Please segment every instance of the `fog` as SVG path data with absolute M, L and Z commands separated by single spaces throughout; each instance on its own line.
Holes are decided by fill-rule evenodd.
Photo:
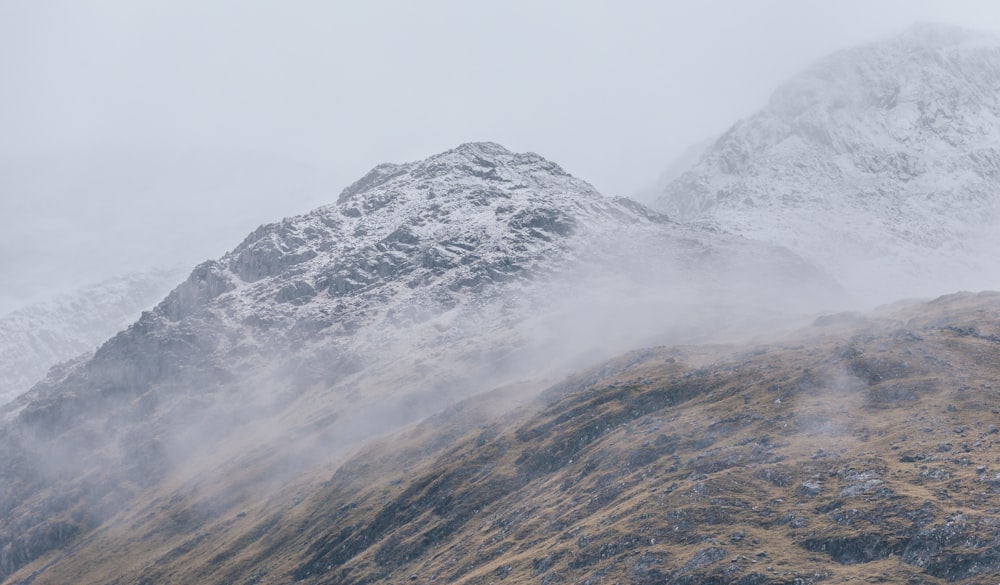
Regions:
M 0 2 L 0 233 L 1 313 L 80 284 L 140 269 L 192 263 L 228 250 L 257 225 L 333 201 L 340 189 L 380 162 L 417 160 L 470 140 L 494 140 L 516 151 L 537 151 L 610 195 L 630 195 L 643 189 L 688 148 L 754 111 L 784 79 L 830 51 L 890 35 L 920 19 L 1000 30 L 1000 9 L 987 2 L 706 2 L 695 7 L 653 2 L 507 2 L 491 6 L 454 1 L 337 3 L 315 2 L 128 2 L 120 1 Z

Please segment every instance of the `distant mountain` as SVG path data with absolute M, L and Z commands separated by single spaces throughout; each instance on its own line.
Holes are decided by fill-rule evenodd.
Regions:
M 322 172 L 310 166 L 263 155 L 249 153 L 184 151 L 135 147 L 47 150 L 0 158 L 0 264 L 4 285 L 0 290 L 0 315 L 48 298 L 53 290 L 71 290 L 81 283 L 107 280 L 123 274 L 147 270 L 152 266 L 193 265 L 198 261 L 221 254 L 246 233 L 249 226 L 311 209 L 323 201 L 317 198 L 328 189 Z
M 654 205 L 676 219 L 705 221 L 748 237 L 784 245 L 828 269 L 847 289 L 875 301 L 888 301 L 900 296 L 936 294 L 964 288 L 1000 287 L 1000 273 L 995 269 L 1000 240 L 1000 39 L 995 35 L 923 23 L 897 37 L 831 55 L 778 89 L 763 110 L 736 124 L 713 144 L 697 165 L 668 185 Z
M 157 302 L 178 281 L 180 270 L 165 270 L 127 275 L 60 295 L 48 301 L 31 305 L 0 317 L 0 405 L 7 403 L 42 379 L 50 367 L 57 363 L 94 350 L 115 333 L 128 327 L 139 316 L 140 312 Z
M 712 137 L 698 142 L 689 146 L 672 160 L 654 183 L 644 188 L 631 197 L 647 206 L 656 205 L 657 200 L 661 197 L 665 189 L 676 179 L 688 171 L 699 162 L 701 158 L 716 141 L 718 137 Z
M 836 284 L 789 251 L 712 230 L 684 226 L 627 199 L 608 199 L 540 155 L 513 153 L 493 143 L 474 143 L 413 163 L 380 165 L 343 192 L 335 204 L 258 229 L 228 254 L 200 265 L 153 310 L 84 359 L 54 371 L 30 392 L 0 411 L 0 576 L 19 574 L 8 581 L 59 582 L 55 566 L 82 551 L 99 535 L 120 534 L 143 549 L 129 554 L 128 582 L 164 580 L 142 574 L 174 559 L 191 568 L 197 563 L 183 552 L 248 506 L 257 506 L 287 489 L 306 489 L 317 473 L 329 473 L 365 440 L 415 421 L 469 396 L 503 385 L 525 392 L 497 404 L 499 413 L 575 365 L 656 340 L 714 339 L 815 310 L 818 303 L 842 301 Z M 113 581 L 121 566 L 111 560 L 73 578 L 76 583 Z M 189 501 L 191 516 L 156 512 L 167 501 Z M 236 527 L 217 542 L 254 537 Z M 196 570 L 213 571 L 213 562 Z

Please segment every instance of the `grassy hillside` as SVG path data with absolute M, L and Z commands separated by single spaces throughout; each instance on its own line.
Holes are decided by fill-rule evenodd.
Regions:
M 253 454 L 230 471 L 226 490 L 192 482 L 162 483 L 94 533 L 19 571 L 7 583 L 469 583 L 737 583 L 741 584 L 839 582 L 904 583 L 980 583 L 1000 570 L 1000 293 L 951 295 L 929 303 L 892 306 L 872 315 L 831 315 L 782 342 L 758 346 L 658 348 L 630 354 L 550 388 L 537 402 L 509 410 L 504 391 L 466 403 L 368 449 L 337 469 L 315 468 L 266 483 L 254 474 Z

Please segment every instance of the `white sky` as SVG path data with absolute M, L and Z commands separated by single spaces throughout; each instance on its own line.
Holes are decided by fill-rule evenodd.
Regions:
M 340 189 L 380 162 L 417 160 L 467 141 L 492 139 L 512 149 L 537 151 L 610 195 L 630 195 L 650 183 L 687 146 L 719 132 L 764 104 L 777 85 L 830 51 L 894 34 L 916 21 L 945 22 L 1000 32 L 1000 2 L 745 0 L 683 2 L 569 1 L 205 0 L 0 0 L 0 276 L 0 313 L 58 288 L 154 264 L 193 263 L 233 247 L 260 222 L 273 221 L 335 199 Z

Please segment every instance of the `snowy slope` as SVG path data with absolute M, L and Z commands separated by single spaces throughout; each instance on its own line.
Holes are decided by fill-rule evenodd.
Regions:
M 1000 286 L 1000 271 L 995 270 L 1000 202 L 1000 37 L 938 25 L 920 24 L 893 39 L 833 54 L 780 87 L 763 110 L 740 122 L 719 138 L 697 165 L 666 187 L 654 206 L 677 218 L 707 220 L 742 235 L 784 245 L 829 269 L 851 291 L 874 300 L 886 301 L 901 296 Z
M 139 316 L 140 312 L 160 299 L 180 277 L 180 271 L 174 270 L 133 274 L 113 279 L 64 294 L 47 301 L 28 306 L 0 317 L 0 405 L 7 403 L 42 378 L 50 366 L 92 350 L 115 333 L 128 327 Z

